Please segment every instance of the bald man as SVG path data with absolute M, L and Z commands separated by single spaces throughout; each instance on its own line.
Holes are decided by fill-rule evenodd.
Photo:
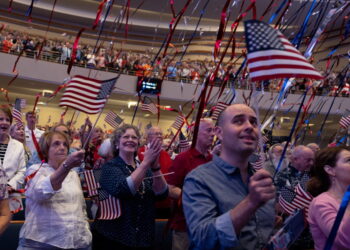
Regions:
M 212 156 L 210 150 L 215 136 L 214 129 L 214 122 L 210 119 L 201 119 L 195 148 L 190 149 L 177 155 L 170 169 L 170 172 L 174 172 L 174 174 L 167 176 L 166 180 L 169 185 L 169 196 L 176 201 L 174 205 L 174 211 L 172 215 L 170 226 L 172 230 L 172 250 L 185 250 L 189 248 L 189 242 L 187 231 L 186 223 L 181 202 L 181 195 L 185 177 L 191 171 L 200 165 L 204 164 L 212 160 Z
M 214 155 L 212 161 L 198 167 L 186 176 L 183 191 L 183 207 L 191 241 L 191 249 L 262 249 L 268 241 L 273 229 L 275 213 L 274 208 L 275 189 L 273 185 L 271 176 L 266 170 L 262 169 L 256 172 L 248 162 L 249 156 L 256 150 L 258 143 L 258 127 L 256 113 L 249 107 L 242 104 L 235 104 L 228 107 L 220 114 L 216 134 L 222 145 L 220 156 Z
M 309 178 L 309 169 L 313 166 L 315 158 L 314 152 L 308 147 L 302 145 L 295 147 L 292 151 L 290 158 L 290 163 L 287 168 L 283 169 L 278 173 L 276 178 L 277 192 L 283 187 L 286 186 L 291 188 L 294 190 L 295 186 L 301 181 L 306 182 Z
M 288 195 L 281 191 L 283 187 L 285 187 L 290 190 L 295 190 L 296 186 L 300 183 L 302 187 L 305 187 L 307 182 L 309 179 L 309 169 L 313 166 L 314 162 L 315 156 L 314 152 L 308 147 L 300 145 L 293 149 L 290 158 L 290 163 L 287 168 L 280 171 L 277 175 L 275 181 L 279 200 L 281 195 L 285 200 L 288 200 Z M 299 237 L 288 249 L 294 250 L 303 249 L 314 249 L 314 243 L 308 227 L 306 227 Z M 278 205 L 277 204 L 277 210 L 282 212 L 283 208 Z

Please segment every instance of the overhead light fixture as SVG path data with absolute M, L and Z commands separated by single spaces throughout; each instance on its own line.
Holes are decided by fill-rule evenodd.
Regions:
M 136 106 L 137 104 L 137 102 L 135 101 L 129 101 L 128 104 L 128 108 L 130 108 L 132 106 Z
M 54 91 L 48 90 L 43 90 L 42 92 L 42 96 L 46 98 L 48 98 L 52 96 L 53 92 Z
M 41 101 L 36 104 L 40 105 L 47 105 L 47 103 L 45 102 L 44 102 Z
M 149 117 L 151 115 L 149 114 L 145 114 L 144 117 Z

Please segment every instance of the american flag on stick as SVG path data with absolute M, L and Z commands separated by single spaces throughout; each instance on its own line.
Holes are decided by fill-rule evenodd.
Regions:
M 280 31 L 276 30 L 266 23 L 256 20 L 250 20 L 245 22 L 245 30 L 246 44 L 248 52 L 247 57 L 248 61 L 249 75 L 252 81 L 260 81 L 279 78 L 293 78 L 293 77 L 314 79 L 319 80 L 323 79 L 323 77 L 306 59 L 283 35 Z
M 279 198 L 279 203 L 282 207 L 287 213 L 291 214 L 297 209 L 304 209 L 307 216 L 308 210 L 308 208 L 313 198 L 309 193 L 305 191 L 300 183 L 298 184 L 297 184 L 294 191 L 291 190 L 285 187 L 281 189 L 281 192 Z
M 180 132 L 179 138 L 179 142 L 178 149 L 179 153 L 186 151 L 189 149 L 190 149 L 190 144 L 189 142 L 182 132 Z
M 98 194 L 98 190 L 100 187 L 100 186 L 99 182 L 96 182 L 95 177 L 93 171 L 94 170 L 87 170 L 83 172 L 84 174 L 85 179 L 87 186 L 88 193 L 89 197 L 97 196 Z
M 100 112 L 103 108 L 107 100 L 113 89 L 118 77 L 111 79 L 102 81 L 77 75 L 67 82 L 66 85 L 65 91 L 61 98 L 59 105 L 69 107 L 84 112 L 88 114 L 95 114 Z
M 103 220 L 112 220 L 117 218 L 120 217 L 121 213 L 120 201 L 114 197 L 110 195 L 108 195 L 108 198 L 103 200 L 100 200 L 99 203 L 99 212 L 98 219 Z
M 101 173 L 101 169 L 97 169 L 99 170 L 88 170 L 84 171 L 84 175 L 87 185 L 88 193 L 90 197 L 97 196 L 98 196 L 98 217 L 96 218 L 103 220 L 110 220 L 118 218 L 121 214 L 121 210 L 120 203 L 119 199 L 116 198 L 112 196 L 105 191 L 101 189 L 99 182 L 96 180 Z M 96 177 L 95 179 L 95 175 L 97 175 Z
M 23 124 L 21 111 L 23 99 L 16 98 L 15 103 L 15 104 L 12 111 L 12 115 L 19 127 L 24 127 L 24 124 Z
M 340 120 L 339 121 L 339 125 L 344 128 L 347 129 L 350 125 L 350 115 L 346 116 L 342 116 Z
M 218 102 L 214 109 L 212 116 L 213 121 L 214 120 L 217 120 L 219 116 L 224 109 L 230 105 L 224 102 Z
M 158 114 L 158 109 L 157 107 L 152 101 L 149 97 L 145 96 L 142 103 L 141 108 L 141 110 L 146 111 L 148 111 L 152 113 L 153 114 Z
M 175 120 L 173 124 L 172 123 L 171 127 L 177 130 L 179 130 L 182 126 L 184 123 L 184 117 L 182 115 L 178 115 Z
M 117 114 L 112 111 L 110 111 L 106 114 L 105 121 L 114 128 L 117 128 L 123 121 L 123 119 Z

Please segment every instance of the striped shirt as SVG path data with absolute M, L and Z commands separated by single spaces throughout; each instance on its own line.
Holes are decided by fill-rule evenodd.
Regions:
M 3 162 L 5 155 L 8 145 L 9 144 L 6 144 L 0 143 L 0 161 Z

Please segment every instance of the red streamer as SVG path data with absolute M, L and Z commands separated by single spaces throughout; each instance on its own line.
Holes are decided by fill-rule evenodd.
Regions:
M 105 4 L 108 1 L 106 0 L 102 0 L 99 5 L 98 8 L 96 15 L 96 17 L 92 27 L 93 31 L 96 28 L 99 22 L 103 8 Z
M 8 9 L 9 12 L 12 12 L 12 6 L 13 0 L 9 0 L 9 4 Z
M 70 61 L 68 65 L 67 72 L 69 74 L 70 74 L 73 64 L 76 58 L 77 49 L 81 35 L 85 30 L 85 28 L 81 28 L 78 33 L 75 39 L 73 46 L 73 48 Z
M 8 86 L 10 86 L 17 78 L 19 74 L 18 73 L 8 82 Z
M 42 93 L 38 93 L 36 96 L 35 103 L 34 102 L 33 112 L 35 112 L 36 107 L 40 97 L 42 96 Z
M 38 153 L 39 157 L 42 161 L 44 161 L 44 157 L 42 151 L 41 152 L 40 147 L 36 138 L 33 130 L 31 130 L 31 136 L 35 147 Z

